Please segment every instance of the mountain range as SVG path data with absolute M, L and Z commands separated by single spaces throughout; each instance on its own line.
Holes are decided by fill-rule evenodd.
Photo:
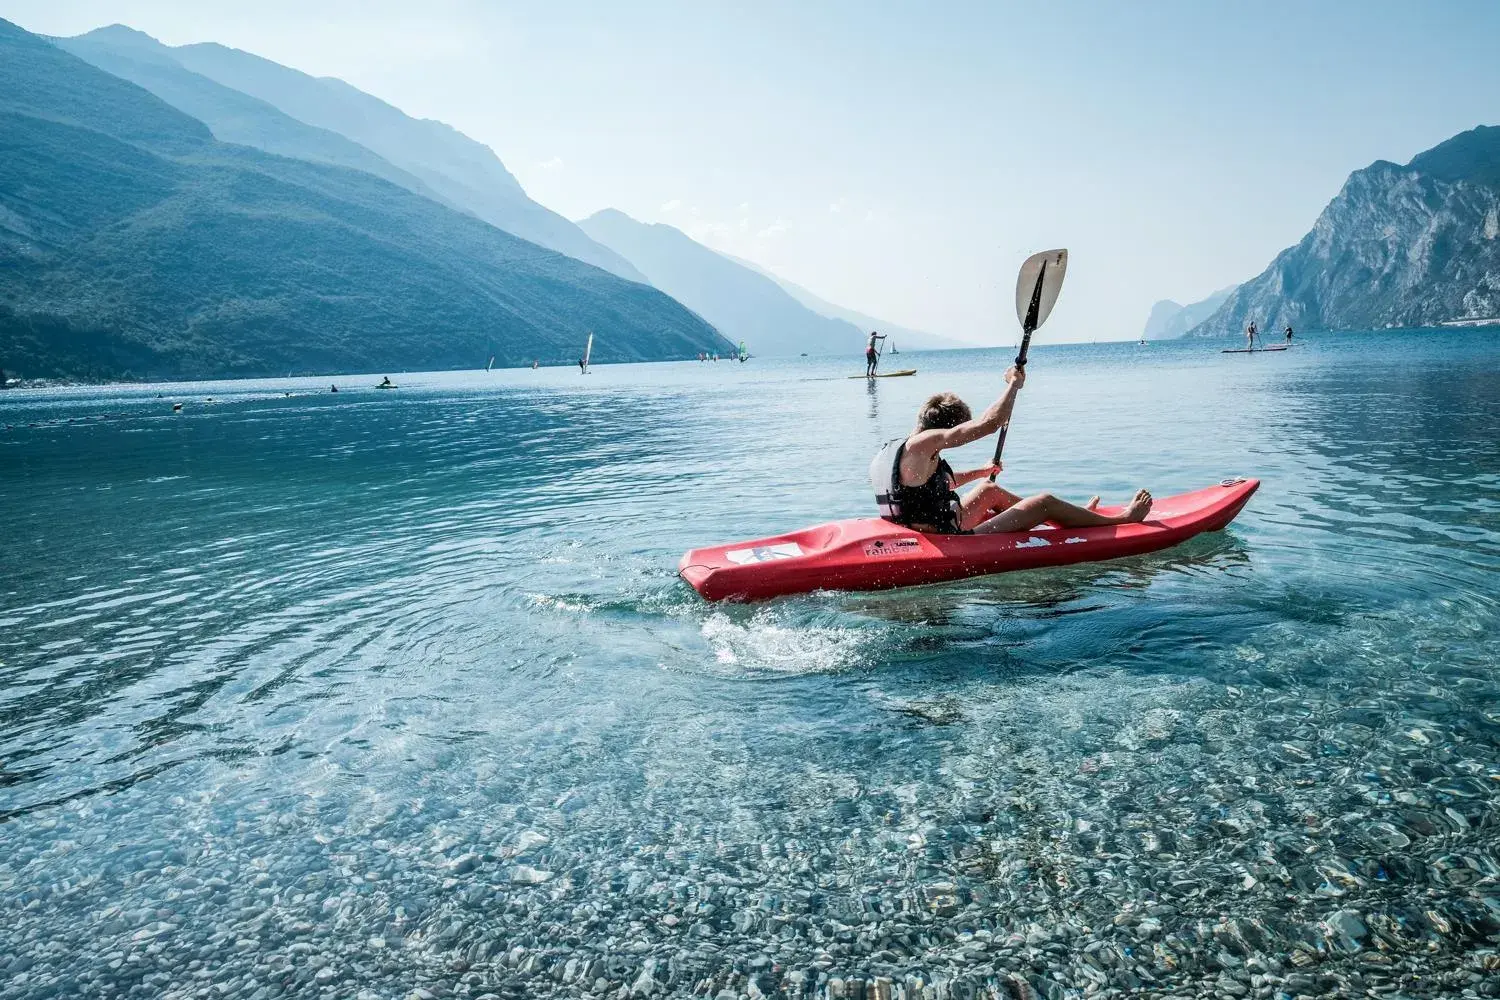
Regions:
M 1153 305 L 1142 334 L 1142 339 L 1149 340 L 1173 339 L 1183 336 L 1214 313 L 1238 286 L 1230 286 L 1214 293 L 1200 301 L 1184 305 L 1172 300 L 1161 300 Z
M 641 223 L 618 210 L 605 209 L 578 223 L 591 238 L 618 252 L 646 275 L 649 281 L 715 325 L 730 341 L 744 341 L 751 352 L 763 356 L 850 354 L 862 353 L 865 333 L 850 322 L 821 315 L 800 303 L 774 280 L 695 241 L 671 225 Z
M 433 122 L 424 158 L 440 159 L 437 148 L 468 150 L 470 171 L 388 161 L 346 135 L 285 115 L 218 90 L 198 89 L 202 113 L 226 123 L 237 109 L 242 135 L 257 131 L 306 154 L 298 159 L 216 139 L 208 126 L 131 82 L 112 75 L 11 24 L 0 20 L 0 364 L 30 376 L 182 378 L 282 374 L 289 370 L 373 371 L 480 366 L 493 353 L 501 365 L 573 358 L 590 328 L 599 332 L 594 351 L 600 360 L 649 360 L 731 348 L 711 326 L 660 291 L 520 238 L 453 204 L 465 177 L 476 187 L 514 182 L 488 151 Z M 157 86 L 200 87 L 158 63 Z
M 1211 315 L 1187 334 L 1196 337 L 1238 336 L 1252 319 L 1263 329 L 1359 330 L 1500 322 L 1500 126 L 1479 126 L 1423 152 L 1404 165 L 1380 160 L 1352 174 L 1309 232 L 1297 245 L 1281 252 L 1261 274 L 1235 289 Z
M 824 317 L 844 320 L 854 325 L 864 333 L 874 330 L 890 336 L 886 349 L 893 345 L 907 345 L 911 350 L 972 348 L 977 345 L 898 325 L 830 302 L 807 289 L 754 263 L 728 254 L 723 254 L 729 259 L 770 279 L 805 307 Z
M 574 223 L 531 200 L 493 151 L 441 122 L 413 119 L 396 108 L 337 79 L 317 78 L 246 52 L 211 43 L 171 47 L 126 26 L 114 25 L 55 43 L 110 73 L 131 81 L 208 125 L 216 138 L 291 157 L 363 170 L 472 214 L 509 233 L 643 284 L 646 278 L 616 254 L 590 240 Z

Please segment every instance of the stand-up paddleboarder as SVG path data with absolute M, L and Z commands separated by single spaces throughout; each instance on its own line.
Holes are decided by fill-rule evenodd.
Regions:
M 866 377 L 875 377 L 879 359 L 879 352 L 877 346 L 877 341 L 886 339 L 885 335 L 879 335 L 877 331 L 872 331 L 869 336 L 867 342 L 866 356 L 867 368 Z
M 1258 330 L 1255 322 L 1251 320 L 1246 329 L 1247 343 L 1247 350 L 1255 350 L 1255 340 Z

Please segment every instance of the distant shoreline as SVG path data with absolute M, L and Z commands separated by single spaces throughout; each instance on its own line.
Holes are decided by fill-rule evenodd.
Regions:
M 377 379 L 385 375 L 398 378 L 432 374 L 485 373 L 484 367 L 418 370 L 395 369 L 348 373 L 295 373 L 288 375 L 204 375 L 185 378 L 38 378 L 10 377 L 0 392 L 114 386 L 179 385 L 197 383 L 280 382 L 313 380 L 345 383 L 350 388 L 358 388 L 359 379 Z M 1434 326 L 1385 328 L 1378 330 L 1300 330 L 1295 334 L 1299 341 L 1329 336 L 1339 337 L 1386 334 L 1398 332 L 1437 333 L 1500 327 L 1500 317 L 1442 321 Z M 1114 340 L 1072 341 L 1033 344 L 1033 351 L 1067 348 L 1101 347 L 1110 345 L 1135 346 L 1141 342 L 1138 337 Z M 1155 345 L 1209 345 L 1242 339 L 1243 335 L 1225 336 L 1183 336 L 1145 341 Z M 851 359 L 863 365 L 862 352 L 807 356 L 751 356 L 751 361 L 773 362 Z M 971 351 L 1013 351 L 1015 343 L 1000 343 L 986 346 L 911 349 L 900 354 L 944 354 Z M 699 364 L 696 358 L 594 362 L 591 367 L 604 368 L 633 365 Z M 541 365 L 538 370 L 577 368 L 577 361 L 553 361 Z M 529 371 L 530 365 L 495 366 L 492 373 Z M 735 364 L 735 358 L 721 357 L 721 363 Z M 1282 339 L 1276 332 L 1272 339 Z

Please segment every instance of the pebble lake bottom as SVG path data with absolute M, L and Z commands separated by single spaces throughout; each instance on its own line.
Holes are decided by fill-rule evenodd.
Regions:
M 673 575 L 683 550 L 869 512 L 867 463 L 882 441 L 906 432 L 921 399 L 942 388 L 987 405 L 1011 351 L 902 352 L 915 378 L 850 382 L 860 359 L 804 359 L 393 375 L 399 391 L 374 392 L 377 376 L 6 391 L 0 404 L 0 997 L 858 997 L 862 998 L 1500 996 L 1500 331 L 1309 335 L 1288 353 L 1224 357 L 1219 342 L 1036 346 L 1009 438 L 1002 483 L 1117 501 L 1139 486 L 1163 495 L 1246 474 L 1265 484 L 1230 529 L 1151 556 L 876 594 L 823 593 L 753 605 L 708 605 Z M 985 462 L 986 442 L 955 457 L 958 469 Z

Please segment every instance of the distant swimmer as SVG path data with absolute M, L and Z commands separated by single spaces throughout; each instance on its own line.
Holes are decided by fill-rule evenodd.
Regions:
M 181 412 L 183 405 L 180 401 L 179 403 L 174 403 L 172 408 L 173 412 Z
M 875 330 L 869 334 L 867 341 L 867 348 L 865 353 L 867 365 L 866 377 L 873 377 L 876 373 L 879 357 L 879 352 L 877 346 L 877 341 L 886 339 L 885 335 L 880 335 Z
M 1285 329 L 1285 338 L 1288 346 L 1292 345 L 1294 333 L 1293 328 L 1289 323 Z
M 336 393 L 339 391 L 337 386 L 336 385 L 331 385 L 330 390 L 332 393 Z

